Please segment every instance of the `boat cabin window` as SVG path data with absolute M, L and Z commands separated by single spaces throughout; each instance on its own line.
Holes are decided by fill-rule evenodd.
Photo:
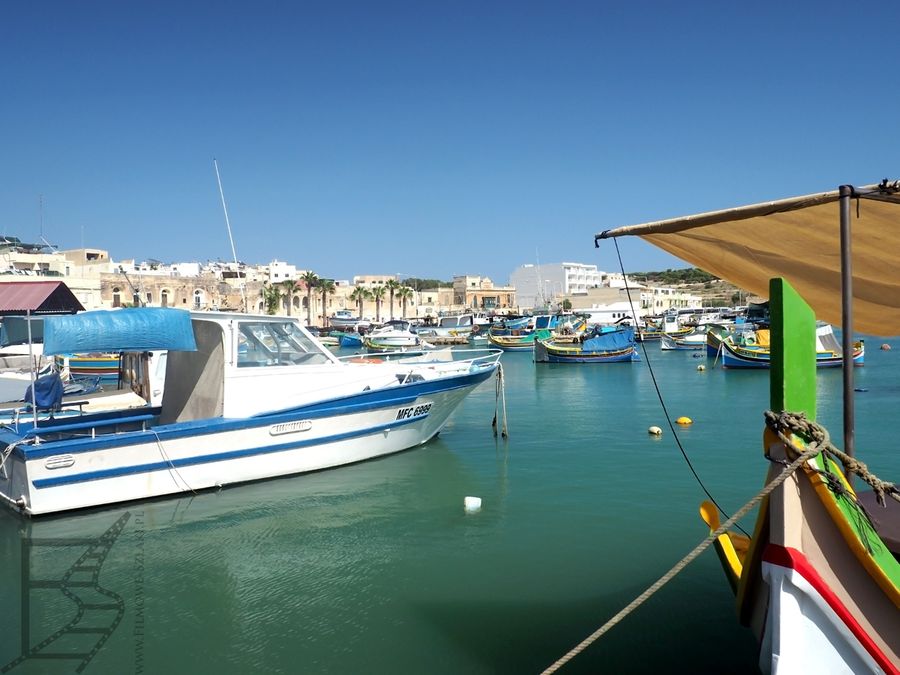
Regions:
M 239 322 L 237 363 L 239 367 L 251 367 L 288 366 L 292 365 L 326 363 L 331 360 L 323 353 L 316 343 L 301 331 L 295 322 L 259 321 L 259 322 Z

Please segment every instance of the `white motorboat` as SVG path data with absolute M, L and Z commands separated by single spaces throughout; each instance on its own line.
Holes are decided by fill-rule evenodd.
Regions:
M 349 362 L 337 358 L 293 318 L 152 308 L 133 308 L 112 312 L 101 311 L 46 319 L 44 342 L 45 354 L 113 349 L 126 352 L 168 349 L 162 404 L 132 409 L 50 418 L 36 414 L 0 428 L 0 498 L 16 509 L 35 515 L 154 497 L 339 466 L 378 457 L 421 445 L 439 433 L 463 397 L 498 371 L 500 350 L 466 350 L 443 355 Z

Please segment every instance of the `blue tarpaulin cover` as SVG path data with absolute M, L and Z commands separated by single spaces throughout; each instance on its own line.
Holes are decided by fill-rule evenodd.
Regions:
M 594 337 L 585 340 L 582 346 L 582 351 L 590 353 L 600 352 L 621 351 L 635 344 L 634 330 L 630 327 L 611 332 L 603 333 Z
M 44 322 L 44 353 L 49 355 L 83 352 L 106 352 L 166 350 L 195 351 L 196 345 L 189 312 L 183 310 L 164 308 L 128 308 L 120 310 L 87 312 L 66 316 L 45 317 Z
M 64 391 L 63 384 L 59 375 L 56 371 L 37 378 L 34 384 L 34 391 L 32 394 L 32 385 L 29 385 L 25 392 L 24 401 L 29 404 L 34 403 L 35 407 L 39 409 L 47 409 L 56 411 L 60 409 Z

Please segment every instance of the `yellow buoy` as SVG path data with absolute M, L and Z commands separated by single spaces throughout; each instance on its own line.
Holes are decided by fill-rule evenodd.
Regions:
M 648 428 L 648 433 L 655 436 L 658 436 L 662 434 L 662 430 L 660 427 L 656 426 L 652 426 Z
M 683 416 L 676 419 L 676 423 L 680 425 L 688 425 L 692 424 L 692 419 L 688 417 L 684 416 Z

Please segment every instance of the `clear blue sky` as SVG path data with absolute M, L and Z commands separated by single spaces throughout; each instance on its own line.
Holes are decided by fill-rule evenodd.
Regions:
M 327 278 L 393 273 L 447 279 L 456 274 L 485 274 L 502 284 L 520 263 L 572 261 L 619 269 L 612 243 L 593 249 L 592 235 L 608 227 L 900 177 L 900 89 L 894 73 L 900 56 L 900 4 L 887 3 L 856 10 L 852 3 L 500 2 L 74 2 L 7 2 L 0 26 L 0 231 L 31 241 L 40 236 L 39 195 L 44 195 L 43 236 L 63 248 L 107 248 L 113 257 L 178 261 L 232 259 L 212 163 L 219 162 L 239 259 L 252 264 L 282 259 Z M 684 264 L 638 241 L 621 242 L 626 270 L 651 270 Z

